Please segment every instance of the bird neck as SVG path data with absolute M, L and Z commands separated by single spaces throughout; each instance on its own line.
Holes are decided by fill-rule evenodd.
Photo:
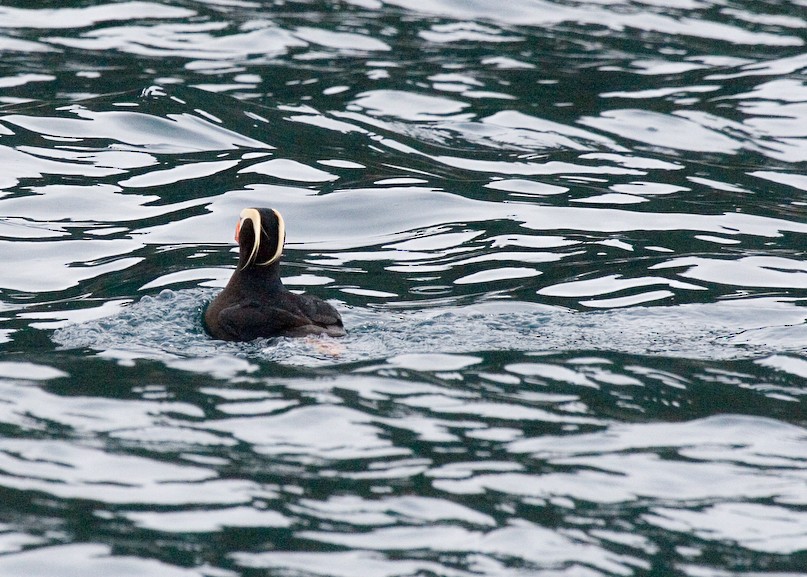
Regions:
M 277 292 L 287 290 L 282 283 L 280 276 L 278 262 L 268 266 L 249 266 L 242 270 L 237 270 L 233 277 L 238 276 L 240 284 L 249 290 L 256 290 L 262 292 Z

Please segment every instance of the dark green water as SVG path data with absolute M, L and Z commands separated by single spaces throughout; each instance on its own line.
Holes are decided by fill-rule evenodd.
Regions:
M 6 2 L 0 11 L 0 576 L 146 576 L 523 577 L 807 575 L 807 101 L 804 2 L 383 0 L 175 2 Z M 265 340 L 242 344 L 212 342 L 200 327 L 201 311 L 236 265 L 232 233 L 241 208 L 277 207 L 287 220 L 284 282 L 331 301 L 345 317 L 345 339 Z

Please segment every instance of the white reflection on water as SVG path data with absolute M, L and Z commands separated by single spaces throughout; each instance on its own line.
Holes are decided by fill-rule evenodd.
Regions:
M 337 496 L 324 501 L 317 501 L 309 499 L 301 499 L 293 509 L 308 515 L 316 516 L 324 521 L 345 522 L 370 526 L 381 526 L 393 524 L 400 519 L 415 524 L 458 521 L 483 526 L 496 526 L 496 521 L 491 517 L 464 506 L 442 499 L 414 496 L 384 497 L 374 500 L 364 499 L 357 496 Z
M 528 522 L 522 522 L 485 532 L 454 526 L 397 527 L 376 529 L 365 533 L 301 532 L 299 536 L 319 542 L 347 546 L 360 550 L 405 551 L 432 551 L 458 555 L 475 553 L 492 558 L 514 558 L 545 568 L 567 565 L 593 566 L 604 571 L 622 572 L 625 566 L 639 561 L 611 553 L 595 545 L 558 533 Z
M 771 256 L 749 256 L 728 261 L 717 259 L 693 257 L 671 259 L 667 262 L 649 267 L 651 269 L 658 269 L 678 267 L 687 267 L 684 272 L 678 273 L 683 277 L 710 282 L 738 286 L 771 287 L 791 287 L 797 289 L 807 288 L 807 261 Z
M 611 110 L 602 112 L 598 118 L 583 118 L 580 123 L 631 139 L 662 147 L 698 152 L 715 151 L 730 154 L 737 152 L 743 146 L 740 142 L 687 119 L 645 110 L 631 109 L 627 110 Z
M 392 577 L 398 575 L 412 575 L 431 572 L 449 577 L 469 577 L 470 573 L 451 569 L 439 563 L 425 560 L 390 559 L 383 555 L 363 550 L 352 550 L 352 551 L 328 553 L 310 552 L 291 552 L 235 553 L 231 556 L 241 567 L 286 570 L 297 572 L 306 572 L 316 575 L 331 575 L 335 577 L 355 577 L 358 567 L 364 577 Z
M 76 577 L 94 575 L 136 575 L 146 577 L 206 577 L 211 574 L 204 571 L 181 568 L 170 564 L 131 555 L 116 555 L 108 545 L 89 543 L 71 544 L 37 548 L 12 555 L 0 557 L 0 572 L 6 575 L 16 575 L 30 577 Z M 228 574 L 219 573 L 223 576 Z
M 249 443 L 257 453 L 272 455 L 283 455 L 287 458 L 344 460 L 400 457 L 410 453 L 405 449 L 396 447 L 389 441 L 381 438 L 380 430 L 371 424 L 372 418 L 364 413 L 347 407 L 325 406 L 304 407 L 258 419 L 250 417 L 238 417 L 205 422 L 204 428 L 226 433 L 239 440 Z M 326 430 L 331 432 L 327 435 L 321 434 Z
M 467 480 L 440 480 L 442 489 L 460 491 L 494 489 L 545 498 L 560 494 L 569 498 L 600 502 L 620 502 L 651 497 L 660 500 L 674 495 L 675 499 L 698 501 L 723 500 L 741 495 L 745 499 L 772 499 L 779 502 L 799 503 L 804 500 L 803 488 L 807 473 L 804 444 L 807 434 L 803 428 L 755 417 L 717 416 L 685 423 L 666 424 L 646 423 L 631 425 L 613 425 L 603 432 L 561 437 L 549 436 L 514 441 L 507 449 L 516 453 L 527 453 L 555 464 L 572 467 L 570 472 L 539 476 L 520 473 L 491 474 Z M 681 459 L 660 458 L 660 450 L 675 450 Z M 777 469 L 760 470 L 775 464 Z
M 126 518 L 130 520 L 139 527 L 169 533 L 211 533 L 219 531 L 226 527 L 274 527 L 283 528 L 291 526 L 291 521 L 281 514 L 275 511 L 244 506 L 220 509 L 205 508 L 193 511 L 166 512 L 162 513 L 148 511 L 144 512 L 133 512 L 126 514 Z
M 101 449 L 81 447 L 75 443 L 18 439 L 0 442 L 0 485 L 10 489 L 39 492 L 61 499 L 80 499 L 111 504 L 192 505 L 238 504 L 252 501 L 253 496 L 263 494 L 260 486 L 250 480 L 218 479 L 214 472 L 197 466 L 175 464 L 129 455 L 116 455 Z
M 126 256 L 142 247 L 140 243 L 127 239 L 115 239 L 113 240 L 98 240 L 66 241 L 57 243 L 41 242 L 0 241 L 0 249 L 3 253 L 7 273 L 1 282 L 3 288 L 28 292 L 43 292 L 64 290 L 77 285 L 83 281 L 116 271 L 121 271 L 142 261 L 143 257 L 132 257 Z
M 244 59 L 256 53 L 265 58 L 277 57 L 286 53 L 291 49 L 308 46 L 306 42 L 294 36 L 291 32 L 278 27 L 269 21 L 257 19 L 251 23 L 243 26 L 240 32 L 223 35 L 215 34 L 227 25 L 223 23 L 188 23 L 184 22 L 110 27 L 77 37 L 51 36 L 44 39 L 49 44 L 76 49 L 117 51 L 147 57 L 170 56 L 194 60 L 197 68 L 204 66 L 206 61 L 212 62 Z
M 128 20 L 135 18 L 153 19 L 190 17 L 196 14 L 193 10 L 169 6 L 151 2 L 135 1 L 117 3 L 113 11 L 106 5 L 85 6 L 80 8 L 69 7 L 50 9 L 42 9 L 7 7 L 0 8 L 0 28 L 33 28 L 48 29 L 71 28 L 84 28 L 109 21 Z
M 531 203 L 502 202 L 472 199 L 449 193 L 422 187 L 401 187 L 348 189 L 325 195 L 314 195 L 310 190 L 286 186 L 256 184 L 240 190 L 231 190 L 205 200 L 209 213 L 134 230 L 136 239 L 155 244 L 180 242 L 191 244 L 231 243 L 235 217 L 244 206 L 272 206 L 280 211 L 289 224 L 288 243 L 313 250 L 335 250 L 366 246 L 372 252 L 377 250 L 377 245 L 395 239 L 418 237 L 421 230 L 457 222 L 511 221 L 517 225 L 534 231 L 551 232 L 562 230 L 623 233 L 635 231 L 695 231 L 701 233 L 778 237 L 783 232 L 807 233 L 807 223 L 740 213 L 700 214 L 641 212 L 622 209 L 567 206 L 544 206 Z M 385 210 L 379 206 L 379 195 L 397 210 Z M 475 166 L 475 161 L 468 160 L 469 166 Z
M 145 151 L 155 151 L 177 153 L 205 150 L 226 150 L 241 147 L 268 149 L 273 148 L 266 144 L 222 127 L 192 113 L 170 114 L 164 118 L 138 112 L 106 111 L 95 112 L 78 104 L 66 108 L 72 115 L 57 117 L 51 116 L 41 117 L 10 114 L 0 117 L 3 122 L 43 135 L 58 136 L 68 135 L 76 139 L 106 139 L 135 147 Z
M 506 7 L 486 2 L 467 2 L 463 0 L 431 0 L 427 3 L 416 0 L 379 0 L 378 5 L 385 4 L 400 6 L 415 13 L 420 12 L 465 20 L 479 20 L 540 27 L 546 27 L 565 23 L 604 26 L 615 32 L 624 32 L 628 30 L 639 30 L 646 33 L 659 32 L 670 35 L 685 35 L 705 39 L 717 39 L 739 44 L 782 46 L 802 46 L 805 42 L 795 35 L 755 32 L 704 16 L 698 10 L 710 5 L 702 2 L 651 2 L 692 13 L 692 17 L 675 17 L 658 12 L 625 10 L 620 2 L 593 2 L 583 6 L 540 0 L 516 0 L 508 3 Z M 351 0 L 359 3 L 365 0 Z
M 655 508 L 644 518 L 650 523 L 669 531 L 695 535 L 703 540 L 719 542 L 725 540 L 731 541 L 751 550 L 787 555 L 803 551 L 807 533 L 807 514 L 782 507 L 749 503 L 725 503 L 707 507 L 701 510 L 678 510 L 661 507 Z

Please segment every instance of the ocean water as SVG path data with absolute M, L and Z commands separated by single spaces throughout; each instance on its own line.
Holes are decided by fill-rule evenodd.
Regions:
M 335 0 L 75 1 L 0 6 L 0 501 L 0 576 L 290 577 L 807 576 L 807 3 L 749 1 Z M 211 340 L 201 326 L 201 313 L 235 268 L 234 225 L 242 207 L 276 207 L 288 225 L 282 278 L 288 287 L 327 299 L 343 314 L 348 336 L 227 343 Z

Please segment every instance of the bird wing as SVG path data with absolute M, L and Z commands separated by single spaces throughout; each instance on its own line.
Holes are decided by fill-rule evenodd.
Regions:
M 222 309 L 219 314 L 219 322 L 222 328 L 238 340 L 250 340 L 260 337 L 272 337 L 299 326 L 310 324 L 309 320 L 284 309 L 270 306 L 256 301 L 251 301 L 247 303 L 241 303 Z
M 301 296 L 301 308 L 303 313 L 307 316 L 311 323 L 324 327 L 339 326 L 343 325 L 341 317 L 334 307 L 328 303 L 314 296 L 302 294 Z

